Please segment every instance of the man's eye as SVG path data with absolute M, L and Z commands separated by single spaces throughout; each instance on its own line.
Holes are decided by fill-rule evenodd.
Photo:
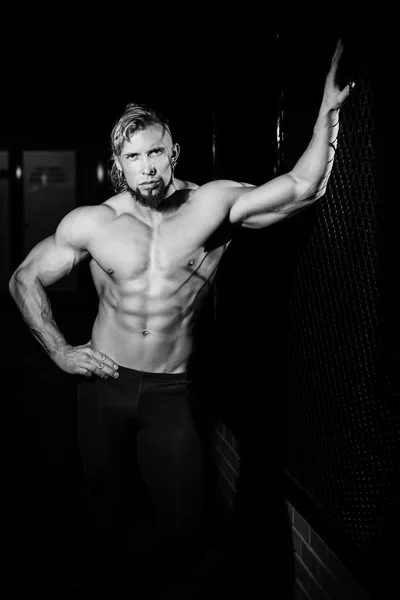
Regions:
M 157 155 L 161 154 L 161 150 L 159 149 L 157 149 L 150 152 L 151 156 L 152 155 L 156 154 Z

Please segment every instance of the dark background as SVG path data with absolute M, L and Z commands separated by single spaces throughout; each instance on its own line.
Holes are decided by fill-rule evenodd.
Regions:
M 338 78 L 344 84 L 366 67 L 371 77 L 374 133 L 373 146 L 376 158 L 377 220 L 375 224 L 379 257 L 380 318 L 386 369 L 380 394 L 375 399 L 376 410 L 390 405 L 390 415 L 398 415 L 398 358 L 395 281 L 398 234 L 393 175 L 396 171 L 398 130 L 395 101 L 388 86 L 394 72 L 394 41 L 389 35 L 377 45 L 374 30 L 352 30 L 322 23 L 294 33 L 265 25 L 261 12 L 253 11 L 220 14 L 196 5 L 179 15 L 147 5 L 138 10 L 124 6 L 91 8 L 90 13 L 70 4 L 61 9 L 48 2 L 24 3 L 10 30 L 1 105 L 1 147 L 10 151 L 10 172 L 24 149 L 74 149 L 77 153 L 77 204 L 96 204 L 113 192 L 95 181 L 95 164 L 108 158 L 110 129 L 128 101 L 142 101 L 158 106 L 170 117 L 174 136 L 182 147 L 176 176 L 201 183 L 219 176 L 261 185 L 276 173 L 291 168 L 308 143 L 319 107 L 325 75 L 338 37 L 342 36 L 347 49 Z M 286 492 L 284 469 L 290 464 L 311 506 L 317 506 L 314 489 L 305 474 L 313 458 L 301 444 L 302 435 L 312 436 L 319 424 L 315 419 L 301 424 L 295 446 L 285 434 L 285 408 L 294 404 L 285 384 L 294 377 L 288 358 L 288 299 L 293 289 L 296 251 L 318 226 L 319 215 L 314 210 L 267 230 L 239 232 L 222 262 L 214 295 L 206 308 L 199 362 L 206 376 L 202 380 L 212 412 L 219 412 L 242 441 L 244 513 L 250 535 L 279 539 L 279 530 L 269 526 Z M 5 337 L 3 368 L 7 402 L 6 441 L 10 487 L 14 557 L 31 556 L 42 544 L 56 548 L 73 537 L 80 503 L 81 483 L 75 436 L 74 381 L 58 371 L 23 326 L 14 307 L 3 313 Z M 372 594 L 392 552 L 394 537 L 388 534 L 395 516 L 394 496 L 377 519 L 387 537 L 380 537 L 379 552 L 367 554 L 336 516 L 312 525 L 319 532 L 343 532 L 340 542 L 327 534 L 342 550 L 341 558 L 370 585 Z M 86 264 L 79 271 L 79 290 L 74 300 L 52 297 L 54 313 L 62 331 L 69 332 L 71 343 L 84 343 L 88 338 L 96 306 Z M 18 182 L 10 178 L 13 268 L 22 260 L 22 200 Z M 385 476 L 378 482 L 385 490 L 394 473 L 393 447 L 388 444 L 379 455 Z M 283 149 L 278 150 L 275 131 L 283 89 Z M 391 441 L 397 426 L 394 418 L 384 426 Z M 361 557 L 355 566 L 350 557 L 359 552 Z M 254 561 L 263 563 L 263 555 L 255 552 Z M 310 378 L 314 376 L 303 362 L 301 367 Z M 303 330 L 297 340 L 302 354 Z M 307 406 L 297 400 L 302 415 Z M 215 300 L 217 321 L 212 321 Z M 211 150 L 215 134 L 216 154 Z M 304 313 L 308 298 L 302 297 Z
M 5 92 L 1 96 L 1 147 L 9 151 L 10 220 L 12 269 L 24 258 L 22 248 L 24 221 L 22 184 L 15 179 L 15 167 L 21 164 L 24 149 L 71 149 L 76 151 L 77 205 L 101 203 L 112 191 L 96 182 L 96 164 L 108 160 L 110 130 L 128 101 L 143 101 L 161 108 L 170 118 L 175 140 L 182 146 L 177 176 L 203 184 L 214 176 L 259 183 L 273 176 L 275 156 L 276 84 L 275 31 L 265 32 L 262 38 L 246 33 L 241 16 L 230 13 L 221 18 L 211 18 L 200 8 L 180 14 L 180 25 L 170 11 L 167 15 L 154 6 L 144 6 L 140 12 L 122 5 L 104 13 L 99 6 L 84 14 L 81 6 L 57 7 L 49 2 L 24 4 L 10 28 L 5 65 Z M 5 298 L 2 314 L 5 338 L 2 364 L 7 398 L 5 444 L 10 538 L 7 536 L 12 575 L 23 587 L 28 579 L 39 585 L 45 580 L 49 556 L 57 557 L 75 545 L 80 525 L 82 501 L 82 477 L 76 443 L 75 414 L 76 380 L 59 371 L 24 326 L 15 307 Z M 204 365 L 203 387 L 208 391 L 206 400 L 214 417 L 218 406 L 238 436 L 241 423 L 238 412 L 241 398 L 251 398 L 258 381 L 258 364 L 252 377 L 247 377 L 256 348 L 257 326 L 250 318 L 256 305 L 248 286 L 254 272 L 259 278 L 260 235 L 243 232 L 221 270 L 218 332 L 213 320 L 213 297 L 205 308 L 203 335 L 201 342 L 199 368 Z M 55 319 L 71 343 L 85 343 L 89 338 L 97 303 L 86 263 L 78 268 L 79 290 L 71 296 L 49 292 Z M 281 508 L 282 490 L 275 486 L 275 503 Z M 236 540 L 241 571 L 244 545 Z M 212 135 L 216 134 L 216 157 L 212 150 Z M 258 409 L 253 403 L 249 415 Z

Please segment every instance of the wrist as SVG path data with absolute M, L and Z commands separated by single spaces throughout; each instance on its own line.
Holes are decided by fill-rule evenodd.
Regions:
M 317 120 L 327 121 L 332 123 L 333 124 L 337 123 L 339 115 L 339 108 L 334 108 L 323 106 L 322 105 L 319 111 L 318 118 Z
M 56 345 L 55 345 L 47 350 L 48 353 L 51 359 L 55 362 L 59 362 L 65 358 L 65 352 L 72 347 L 64 340 L 59 340 Z

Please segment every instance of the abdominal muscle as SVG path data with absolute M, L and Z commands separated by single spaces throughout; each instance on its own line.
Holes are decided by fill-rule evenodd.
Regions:
M 142 371 L 158 373 L 182 373 L 187 371 L 193 344 L 192 337 L 192 331 L 193 311 L 186 311 L 185 315 L 181 307 L 174 298 L 145 301 L 136 295 L 130 299 L 126 298 L 116 303 L 108 300 L 105 293 L 100 296 L 99 310 L 93 326 L 91 342 L 93 348 L 105 353 L 120 366 Z

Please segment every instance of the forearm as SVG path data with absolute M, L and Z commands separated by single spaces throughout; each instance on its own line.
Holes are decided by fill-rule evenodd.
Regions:
M 331 110 L 321 109 L 314 127 L 312 138 L 307 148 L 298 161 L 290 173 L 295 180 L 303 184 L 298 188 L 302 191 L 298 200 L 301 204 L 311 202 L 324 195 L 334 162 L 339 130 L 339 109 Z
M 12 278 L 9 285 L 10 293 L 17 305 L 25 322 L 34 336 L 50 356 L 53 360 L 61 350 L 68 345 L 64 337 L 58 328 L 53 318 L 49 300 L 44 288 L 39 279 L 31 280 L 25 279 L 17 273 Z
M 237 196 L 233 198 L 230 218 L 232 223 L 240 222 L 244 225 L 250 227 L 265 227 L 293 214 L 306 207 L 325 194 L 329 178 L 333 167 L 339 131 L 339 112 L 354 86 L 352 82 L 341 89 L 336 85 L 335 81 L 340 58 L 344 47 L 339 39 L 333 56 L 330 69 L 326 77 L 324 91 L 318 116 L 313 130 L 313 134 L 310 142 L 292 170 L 254 189 L 236 192 Z

